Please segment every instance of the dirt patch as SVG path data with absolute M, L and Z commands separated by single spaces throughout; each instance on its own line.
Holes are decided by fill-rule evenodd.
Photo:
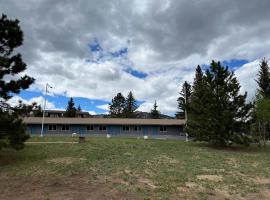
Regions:
M 270 190 L 268 189 L 261 190 L 256 193 L 249 193 L 242 196 L 238 193 L 233 193 L 227 189 L 225 188 L 223 189 L 216 189 L 213 193 L 208 199 L 211 200 L 224 200 L 228 199 L 241 200 L 252 200 L 256 199 L 263 200 L 269 200 L 270 192 Z
M 227 158 L 227 160 L 226 160 L 228 164 L 232 166 L 234 168 L 239 168 L 239 164 L 236 158 Z
M 178 194 L 177 194 L 175 198 L 172 199 L 197 199 L 197 194 L 201 192 L 204 192 L 205 190 L 206 189 L 202 186 L 197 184 L 198 183 L 192 182 L 187 182 L 186 181 L 185 186 L 183 186 L 177 187 Z
M 212 171 L 219 172 L 225 172 L 225 169 L 222 169 L 210 168 L 203 167 L 202 170 L 208 172 L 214 172 Z
M 129 182 L 123 180 L 123 179 L 117 177 L 111 176 L 113 177 L 107 176 L 98 176 L 97 178 L 97 182 L 101 184 L 105 184 L 109 183 L 114 184 L 121 184 L 127 186 L 131 185 L 129 183 Z
M 138 181 L 139 183 L 144 185 L 150 188 L 150 189 L 154 189 L 158 187 L 149 179 L 143 178 L 142 177 L 138 179 Z
M 164 164 L 178 164 L 179 162 L 179 160 L 172 158 L 166 155 L 160 155 L 155 157 L 151 160 L 148 160 L 147 163 L 148 165 L 157 164 L 155 165 Z
M 270 184 L 270 179 L 263 177 L 254 177 L 256 178 L 251 178 L 250 181 L 256 184 L 261 185 Z
M 197 179 L 202 180 L 204 180 L 214 182 L 219 182 L 223 180 L 223 176 L 219 175 L 199 175 L 198 174 Z
M 253 161 L 252 163 L 251 161 L 251 166 L 255 168 L 257 168 L 259 165 L 259 163 L 255 161 Z
M 61 158 L 56 158 L 48 160 L 47 159 L 47 163 L 52 164 L 69 165 L 77 162 L 81 162 L 86 161 L 86 158 L 79 158 L 67 157 L 63 157 Z
M 74 175 L 66 177 L 52 177 L 54 176 L 43 178 L 45 177 L 27 177 L 23 176 L 17 177 L 11 177 L 3 179 L 1 176 L 0 189 L 0 200 L 25 200 L 48 199 L 70 199 L 68 200 L 77 199 L 85 200 L 88 199 L 116 199 L 114 200 L 123 199 L 140 199 L 138 196 L 131 192 L 127 191 L 122 191 L 114 187 L 112 183 L 108 182 L 104 183 L 100 183 L 93 179 L 84 175 Z

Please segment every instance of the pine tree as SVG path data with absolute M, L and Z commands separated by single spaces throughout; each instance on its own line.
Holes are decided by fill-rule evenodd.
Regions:
M 212 62 L 202 79 L 202 86 L 199 87 L 199 91 L 195 89 L 191 102 L 192 111 L 193 118 L 190 126 L 188 120 L 188 130 L 192 132 L 199 131 L 199 136 L 194 138 L 200 140 L 207 141 L 213 144 L 225 146 L 233 142 L 241 144 L 246 144 L 250 141 L 242 133 L 246 133 L 246 123 L 250 116 L 251 104 L 246 104 L 246 99 L 247 93 L 243 94 L 244 95 L 239 94 L 240 90 L 240 86 L 233 72 L 232 72 L 226 67 L 221 66 L 220 62 L 211 61 Z M 194 103 L 192 99 L 200 97 L 201 101 L 198 98 Z M 194 83 L 194 87 L 198 87 L 197 82 Z M 200 80 L 200 76 L 194 79 L 196 80 Z M 198 118 L 193 116 L 198 115 Z M 198 103 L 197 106 L 193 104 Z
M 136 111 L 138 107 L 137 102 L 133 95 L 131 91 L 130 91 L 127 97 L 126 98 L 125 104 L 124 115 L 127 118 L 132 118 L 136 117 L 135 115 L 135 111 Z
M 80 113 L 82 110 L 79 104 L 77 108 L 77 113 Z
M 21 119 L 16 112 L 9 113 L 10 109 L 6 101 L 11 98 L 13 93 L 18 94 L 21 90 L 26 89 L 34 82 L 34 78 L 25 75 L 21 77 L 17 75 L 24 72 L 26 68 L 26 64 L 24 63 L 20 54 L 18 53 L 14 53 L 14 49 L 22 45 L 23 41 L 23 33 L 19 25 L 19 20 L 16 19 L 14 20 L 7 19 L 7 15 L 3 15 L 0 19 L 0 131 L 0 149 L 3 147 L 11 147 L 16 149 L 20 149 L 24 147 L 24 142 L 29 136 L 25 132 L 26 128 Z
M 155 101 L 155 102 L 153 106 L 153 109 L 151 109 L 150 116 L 152 119 L 159 119 L 160 117 L 160 112 L 156 109 L 158 108 L 156 100 Z
M 179 111 L 176 114 L 176 118 L 183 118 L 181 119 L 185 118 L 185 115 L 186 109 L 188 113 L 188 106 L 190 101 L 191 93 L 191 85 L 186 81 L 185 81 L 182 86 L 182 89 L 180 93 L 179 92 L 180 96 L 177 100 L 178 102 L 178 107 Z
M 211 103 L 211 98 L 208 97 L 212 94 L 210 94 L 206 87 L 205 78 L 200 66 L 198 65 L 196 69 L 195 76 L 192 88 L 192 94 L 190 98 L 188 117 L 187 123 L 186 130 L 190 136 L 194 137 L 197 140 L 207 140 L 206 135 L 207 137 L 207 128 L 205 128 L 205 124 L 208 117 L 209 112 L 208 111 L 208 107 Z
M 39 105 L 35 102 L 31 103 L 33 104 L 28 104 L 30 105 L 23 103 L 20 99 L 18 102 L 18 105 L 13 108 L 13 112 L 14 110 L 19 116 L 23 117 L 27 117 L 31 116 L 40 117 L 42 116 L 42 110 L 40 105 Z
M 258 94 L 264 98 L 270 99 L 270 73 L 268 63 L 266 59 L 265 58 L 261 60 L 260 66 L 260 70 L 258 75 L 258 79 L 255 81 L 257 82 L 259 87 L 258 90 Z
M 264 141 L 264 146 L 265 144 L 266 139 L 269 139 L 270 135 L 269 130 L 268 128 L 270 123 L 270 119 L 267 114 L 269 111 L 270 91 L 270 74 L 268 64 L 266 59 L 264 57 L 261 62 L 257 80 L 256 81 L 258 85 L 257 93 L 255 102 L 254 103 L 253 117 L 252 122 L 253 122 L 252 126 L 254 129 L 255 136 L 258 137 L 258 141 Z
M 76 109 L 74 105 L 75 105 L 73 98 L 71 97 L 69 101 L 68 100 L 68 105 L 64 114 L 64 117 L 75 117 L 76 115 Z
M 125 108 L 125 97 L 120 93 L 119 93 L 112 99 L 112 103 L 110 104 L 109 105 L 109 112 L 111 116 L 112 117 L 117 118 L 121 118 L 123 117 L 123 113 Z
M 7 19 L 6 15 L 2 15 L 0 22 L 0 80 L 0 98 L 3 98 L 5 100 L 9 99 L 12 97 L 11 93 L 15 93 L 15 94 L 19 93 L 22 89 L 26 89 L 34 82 L 34 78 L 30 77 L 26 75 L 17 79 L 16 75 L 26 70 L 26 65 L 23 61 L 20 53 L 14 54 L 13 51 L 14 49 L 22 45 L 23 41 L 23 33 L 20 28 L 19 24 L 19 20 L 11 20 Z M 4 76 L 10 76 L 12 79 L 4 79 Z

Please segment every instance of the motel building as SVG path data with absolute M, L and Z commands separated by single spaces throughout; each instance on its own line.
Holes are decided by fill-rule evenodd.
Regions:
M 44 123 L 43 136 L 59 135 L 71 135 L 75 133 L 81 136 L 92 136 L 90 135 L 100 136 L 109 134 L 112 136 L 122 135 L 125 136 L 159 136 L 163 135 L 172 136 L 178 136 L 183 135 L 183 127 L 185 123 L 185 120 L 177 119 L 142 119 L 120 118 L 101 118 L 79 117 L 74 118 L 54 117 L 44 117 Z M 22 120 L 27 126 L 27 132 L 32 136 L 36 136 L 40 135 L 41 131 L 42 123 L 42 117 L 27 117 Z

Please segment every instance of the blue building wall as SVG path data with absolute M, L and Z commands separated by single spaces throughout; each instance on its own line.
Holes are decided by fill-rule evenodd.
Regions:
M 94 126 L 94 130 L 87 130 L 87 125 L 69 125 L 69 130 L 62 130 L 62 125 L 56 125 L 56 130 L 49 130 L 49 125 L 45 124 L 43 134 L 46 135 L 71 135 L 72 133 L 76 133 L 80 135 L 103 135 L 107 134 L 116 135 L 166 135 L 179 135 L 183 133 L 183 126 L 179 125 L 180 126 L 166 126 L 168 131 L 164 132 L 160 132 L 160 126 L 156 125 L 141 125 L 141 130 L 137 131 L 136 132 L 135 127 L 134 125 L 130 125 L 128 131 L 124 131 L 122 125 L 104 125 L 106 126 L 106 130 L 99 130 L 99 125 L 92 125 Z M 31 124 L 27 126 L 27 132 L 31 135 L 40 135 L 41 131 L 41 125 Z

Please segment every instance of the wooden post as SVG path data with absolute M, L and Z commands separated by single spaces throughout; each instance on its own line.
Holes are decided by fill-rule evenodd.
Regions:
M 85 143 L 85 137 L 83 136 L 79 136 L 79 143 Z

